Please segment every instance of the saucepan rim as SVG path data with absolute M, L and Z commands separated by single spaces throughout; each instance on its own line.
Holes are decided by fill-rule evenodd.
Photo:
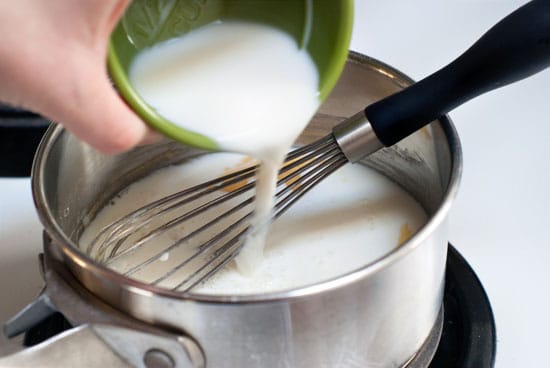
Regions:
M 61 251 L 65 260 L 70 262 L 73 267 L 92 272 L 102 280 L 107 280 L 131 293 L 147 296 L 215 303 L 230 303 L 234 304 L 282 301 L 306 297 L 343 287 L 386 268 L 403 258 L 428 238 L 445 220 L 458 190 L 462 169 L 462 150 L 456 129 L 448 116 L 442 116 L 439 121 L 446 138 L 450 154 L 450 176 L 445 193 L 437 209 L 424 226 L 406 242 L 392 251 L 360 268 L 330 279 L 295 289 L 246 295 L 212 295 L 178 292 L 147 284 L 124 276 L 102 265 L 88 257 L 73 243 L 56 222 L 52 213 L 46 204 L 46 195 L 43 184 L 47 158 L 55 144 L 65 131 L 61 126 L 52 125 L 45 134 L 36 153 L 31 176 L 33 197 L 39 217 L 46 231 Z M 385 75 L 400 85 L 405 86 L 410 84 L 414 81 L 398 70 L 383 62 L 350 50 L 348 61 L 366 65 Z

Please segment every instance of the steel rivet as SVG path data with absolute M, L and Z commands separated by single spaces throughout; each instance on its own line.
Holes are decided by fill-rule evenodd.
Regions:
M 149 349 L 145 354 L 143 360 L 147 368 L 171 368 L 175 367 L 175 363 L 171 356 L 167 353 L 159 349 Z

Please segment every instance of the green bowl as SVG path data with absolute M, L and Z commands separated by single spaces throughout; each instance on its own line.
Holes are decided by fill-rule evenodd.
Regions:
M 307 49 L 318 69 L 319 75 L 319 93 L 321 101 L 326 98 L 340 76 L 347 56 L 352 29 L 353 17 L 353 0 L 181 0 L 171 1 L 133 0 L 111 36 L 108 53 L 108 66 L 110 75 L 121 96 L 138 115 L 154 129 L 171 138 L 180 142 L 203 149 L 218 150 L 216 142 L 206 136 L 179 127 L 163 117 L 143 100 L 130 83 L 127 73 L 134 57 L 143 49 L 150 47 L 159 42 L 185 34 L 189 31 L 217 20 L 241 20 L 257 22 L 271 25 L 283 30 L 294 37 L 298 44 Z M 307 45 L 302 44 L 309 27 L 309 32 Z

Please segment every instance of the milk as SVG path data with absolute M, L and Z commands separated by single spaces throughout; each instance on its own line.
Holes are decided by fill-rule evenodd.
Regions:
M 205 283 L 198 286 L 192 291 L 204 294 L 246 295 L 293 289 L 331 279 L 368 265 L 397 248 L 421 227 L 427 220 L 427 216 L 421 206 L 400 187 L 372 169 L 356 164 L 343 167 L 323 181 L 298 201 L 269 227 L 263 258 L 257 263 L 253 278 L 239 272 L 235 263 L 231 263 Z M 209 154 L 181 165 L 164 168 L 133 184 L 125 190 L 100 212 L 87 228 L 79 241 L 83 250 L 101 228 L 133 210 L 154 200 L 221 175 L 242 165 L 243 157 L 232 154 Z M 130 276 L 145 282 L 153 281 L 181 257 L 181 251 L 163 253 L 160 259 L 137 274 Z M 150 242 L 141 250 L 146 258 L 152 254 L 161 252 L 185 231 L 180 234 L 175 233 Z M 108 266 L 122 273 L 142 256 L 135 254 Z M 160 286 L 170 288 L 178 284 L 178 276 L 164 281 Z M 185 244 L 183 250 L 191 253 L 195 250 Z
M 255 225 L 247 240 L 247 244 L 237 259 L 240 271 L 250 275 L 260 260 L 273 204 L 278 169 L 293 142 L 305 126 L 318 107 L 318 73 L 314 63 L 306 51 L 299 48 L 295 40 L 283 31 L 265 25 L 240 22 L 216 22 L 190 32 L 182 37 L 162 43 L 140 53 L 131 66 L 129 75 L 132 83 L 141 96 L 163 116 L 181 127 L 207 136 L 217 142 L 221 150 L 245 153 L 259 159 L 261 164 L 257 180 L 255 216 L 252 221 Z

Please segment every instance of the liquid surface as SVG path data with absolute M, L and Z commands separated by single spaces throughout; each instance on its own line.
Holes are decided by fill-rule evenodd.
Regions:
M 323 181 L 274 222 L 269 230 L 264 254 L 251 278 L 237 271 L 235 263 L 231 263 L 205 283 L 197 287 L 192 291 L 207 294 L 245 295 L 293 289 L 333 278 L 360 268 L 386 255 L 415 233 L 427 220 L 426 214 L 419 204 L 398 186 L 373 170 L 360 165 L 347 165 Z M 224 174 L 250 162 L 241 156 L 230 154 L 210 154 L 193 160 L 186 164 L 162 169 L 132 185 L 100 212 L 82 235 L 80 243 L 83 250 L 101 228 L 134 209 L 182 189 Z M 185 234 L 195 225 L 186 223 L 184 229 L 166 235 L 147 244 L 142 253 L 131 256 L 108 266 L 123 274 L 139 258 L 145 258 L 160 251 L 162 257 L 156 263 L 131 276 L 145 282 L 151 282 L 177 262 L 179 257 L 193 249 L 161 253 L 167 245 Z M 176 286 L 179 280 L 176 274 L 159 285 L 170 288 Z M 236 202 L 225 205 L 233 206 Z
M 222 150 L 245 153 L 259 159 L 261 163 L 258 179 L 258 188 L 254 222 L 256 226 L 238 260 L 241 271 L 250 274 L 261 258 L 265 234 L 270 217 L 276 182 L 277 171 L 290 147 L 318 107 L 318 75 L 316 67 L 307 52 L 299 49 L 295 40 L 282 31 L 265 25 L 237 22 L 216 22 L 192 31 L 180 38 L 161 43 L 139 54 L 130 69 L 130 79 L 141 96 L 163 116 L 183 128 L 205 135 L 216 141 Z

